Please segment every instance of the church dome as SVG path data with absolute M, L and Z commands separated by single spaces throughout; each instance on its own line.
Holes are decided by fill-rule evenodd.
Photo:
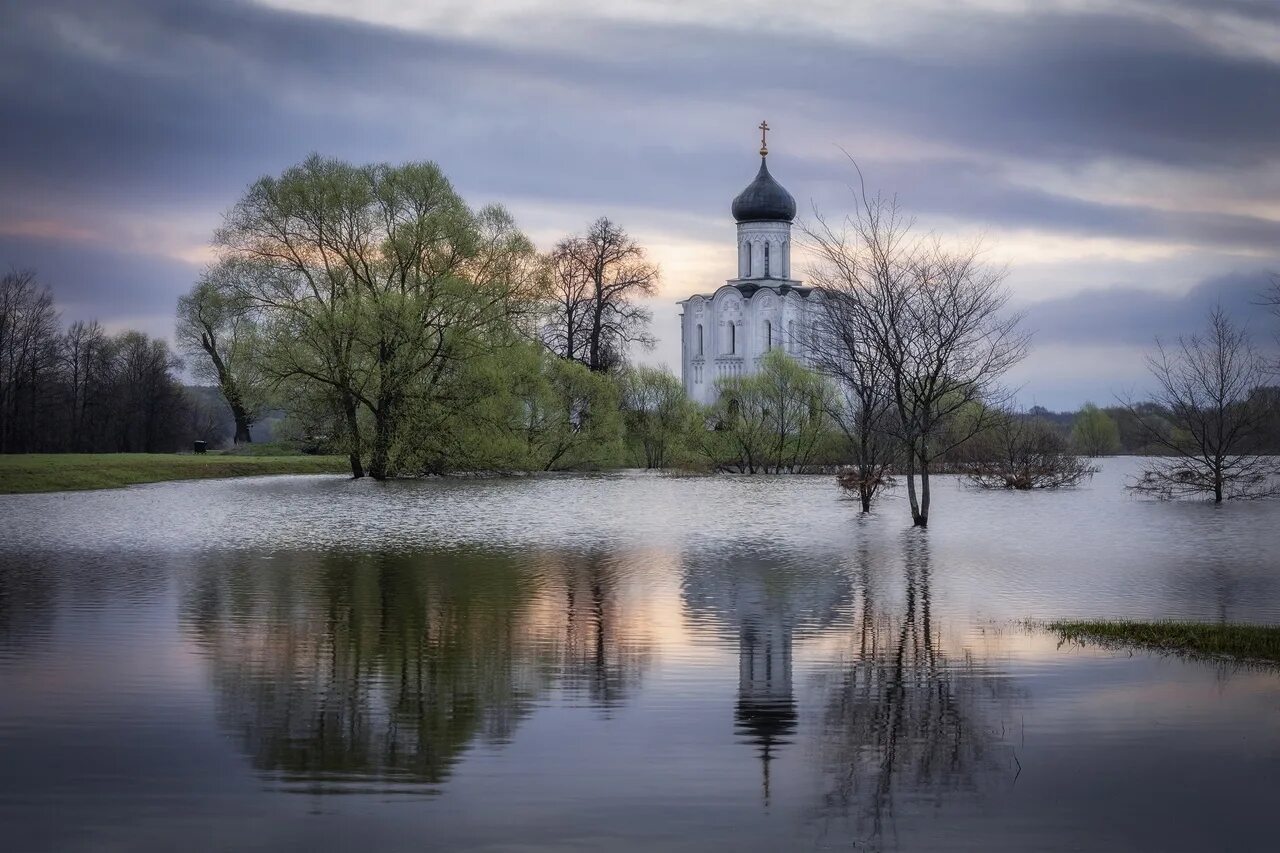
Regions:
M 767 167 L 766 158 L 762 156 L 760 168 L 754 180 L 732 201 L 732 214 L 738 223 L 761 221 L 792 221 L 796 214 L 796 204 L 793 196 L 773 178 Z

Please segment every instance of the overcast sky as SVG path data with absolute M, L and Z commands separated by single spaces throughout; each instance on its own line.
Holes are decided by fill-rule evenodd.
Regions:
M 172 306 L 208 258 L 211 231 L 250 182 L 318 152 L 359 162 L 435 159 L 472 203 L 503 202 L 542 247 L 606 214 L 639 238 L 662 267 L 663 283 L 653 304 L 659 347 L 645 359 L 679 367 L 677 299 L 716 288 L 737 268 L 730 200 L 755 175 L 759 120 L 771 123 L 771 169 L 807 213 L 842 214 L 851 173 L 842 149 L 858 159 L 871 187 L 896 194 L 926 231 L 983 237 L 993 263 L 1008 264 L 1010 288 L 1036 334 L 1034 353 L 1014 375 L 1025 403 L 1066 409 L 1143 387 L 1141 354 L 1153 337 L 1192 331 L 1217 300 L 1269 337 L 1277 325 L 1250 304 L 1280 264 L 1280 5 L 1273 0 L 900 0 L 565 2 L 530 0 L 272 0 L 199 4 L 174 0 L 16 0 L 0 12 L 0 266 L 36 268 L 53 289 L 65 316 L 172 336 Z

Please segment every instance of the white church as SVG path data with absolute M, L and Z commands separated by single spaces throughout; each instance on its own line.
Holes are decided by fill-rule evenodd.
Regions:
M 738 273 L 711 294 L 696 294 L 681 302 L 682 377 L 686 393 L 697 402 L 710 405 L 717 398 L 716 379 L 756 372 L 761 358 L 771 349 L 780 348 L 799 360 L 807 360 L 803 344 L 808 338 L 816 291 L 791 278 L 791 227 L 796 214 L 796 200 L 771 175 L 767 166 L 766 123 L 762 122 L 761 163 L 755 179 L 733 200 L 731 211 L 737 225 Z

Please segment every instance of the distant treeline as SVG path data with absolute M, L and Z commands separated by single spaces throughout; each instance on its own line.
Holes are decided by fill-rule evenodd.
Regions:
M 1101 433 L 1091 432 L 1100 443 L 1090 446 L 1081 434 L 1082 416 L 1090 411 L 1091 403 L 1079 411 L 1054 412 L 1040 406 L 1032 406 L 1022 417 L 1040 420 L 1049 425 L 1063 438 L 1071 440 L 1078 451 L 1092 455 L 1163 455 L 1168 449 L 1153 441 L 1150 427 L 1154 426 L 1167 436 L 1175 432 L 1175 417 L 1168 408 L 1152 401 L 1134 404 L 1132 410 L 1124 405 L 1105 406 L 1095 409 L 1105 420 Z M 1253 396 L 1269 415 L 1255 434 L 1250 435 L 1240 450 L 1259 453 L 1280 453 L 1280 385 L 1254 389 Z
M 166 342 L 132 330 L 110 335 L 95 322 L 61 326 L 50 291 L 29 272 L 11 272 L 0 277 L 0 452 L 163 452 L 190 446 L 191 439 L 208 434 L 221 416 L 216 407 L 184 390 L 178 376 L 181 364 Z

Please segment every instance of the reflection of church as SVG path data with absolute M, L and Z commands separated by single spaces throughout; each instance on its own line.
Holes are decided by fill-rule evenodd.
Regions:
M 789 624 L 775 619 L 763 623 L 743 622 L 739 635 L 739 677 L 738 696 L 735 711 L 735 731 L 755 746 L 761 758 L 763 794 L 767 802 L 769 792 L 769 765 L 777 748 L 790 742 L 789 737 L 795 730 L 797 717 L 792 685 L 792 630 Z
M 761 163 L 755 179 L 732 201 L 732 213 L 737 224 L 738 275 L 710 294 L 695 294 L 682 302 L 682 375 L 686 393 L 697 402 L 708 404 L 716 400 L 716 379 L 754 374 L 766 352 L 777 348 L 804 360 L 813 300 L 819 298 L 813 290 L 791 277 L 791 227 L 796 215 L 796 200 L 771 175 L 767 166 L 766 123 L 762 122 Z
M 797 711 L 793 688 L 793 647 L 796 636 L 826 628 L 834 622 L 849 598 L 848 579 L 839 571 L 801 567 L 758 559 L 709 563 L 687 562 L 683 594 L 690 613 L 713 623 L 723 634 L 736 639 L 739 665 L 739 681 L 734 713 L 734 733 L 753 746 L 760 759 L 762 794 L 769 798 L 770 763 L 789 742 L 797 727 Z

